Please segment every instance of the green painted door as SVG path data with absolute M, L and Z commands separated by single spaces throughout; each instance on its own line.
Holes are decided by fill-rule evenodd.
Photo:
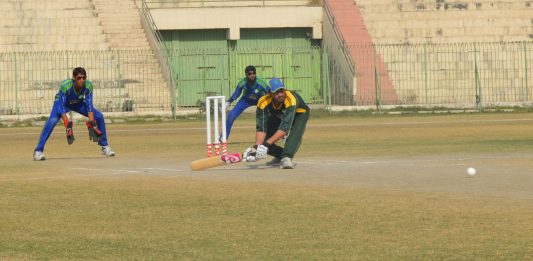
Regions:
M 226 36 L 226 30 L 184 30 L 180 31 L 165 31 L 161 33 L 165 40 L 167 47 L 171 50 L 174 69 L 177 75 L 176 97 L 178 106 L 196 106 L 205 100 L 205 96 L 224 95 L 228 92 L 228 52 Z
M 288 88 L 297 91 L 304 99 L 307 103 L 317 103 L 323 101 L 321 83 L 321 59 L 320 50 L 316 47 L 311 49 L 296 49 L 292 51 L 292 57 L 289 69 L 289 77 Z
M 273 77 L 280 78 L 284 82 L 288 89 L 297 91 L 307 102 L 312 103 L 318 101 L 322 101 L 321 94 L 321 75 L 320 70 L 321 66 L 320 45 L 320 41 L 310 39 L 311 32 L 309 28 L 276 28 L 272 29 L 241 29 L 241 39 L 235 44 L 237 54 L 236 67 L 242 66 L 247 63 L 256 65 L 259 76 L 267 80 Z
M 277 77 L 282 79 L 288 88 L 299 92 L 306 101 L 310 103 L 321 101 L 321 66 L 320 45 L 319 41 L 309 39 L 310 32 L 308 28 L 280 28 L 276 29 L 241 29 L 241 39 L 236 41 L 226 40 L 226 30 L 197 30 L 163 31 L 162 35 L 168 48 L 172 50 L 172 58 L 174 69 L 177 75 L 176 98 L 178 106 L 197 106 L 207 95 L 221 95 L 230 96 L 239 80 L 244 77 L 244 68 L 249 65 L 254 65 L 257 69 L 258 76 L 268 81 L 271 77 Z
M 179 89 L 178 101 L 181 106 L 194 106 L 204 101 L 206 96 L 224 95 L 227 91 L 228 87 L 227 70 L 227 53 L 223 53 L 228 49 L 223 49 L 215 50 L 208 49 L 204 50 L 185 50 L 181 51 L 178 60 L 179 67 L 178 71 L 178 91 Z
M 273 77 L 283 77 L 283 68 L 284 64 L 283 60 L 285 55 L 283 50 L 269 49 L 261 48 L 263 49 L 235 49 L 233 53 L 234 60 L 231 63 L 235 69 L 235 77 L 230 80 L 231 84 L 235 86 L 239 80 L 244 77 L 244 70 L 246 66 L 251 65 L 255 66 L 257 71 L 257 76 L 266 80 L 267 80 Z

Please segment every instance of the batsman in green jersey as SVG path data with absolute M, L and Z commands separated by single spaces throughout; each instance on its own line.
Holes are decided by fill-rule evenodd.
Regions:
M 300 146 L 309 116 L 310 110 L 306 103 L 296 92 L 287 90 L 279 78 L 272 78 L 269 82 L 270 87 L 268 93 L 260 98 L 257 105 L 256 116 L 256 141 L 253 148 L 249 148 L 244 152 L 243 157 L 246 161 L 255 161 L 258 159 L 266 158 L 268 154 L 274 157 L 267 165 L 279 165 L 283 169 L 293 169 L 295 165 L 292 160 Z M 284 148 L 275 144 L 278 141 L 286 137 Z

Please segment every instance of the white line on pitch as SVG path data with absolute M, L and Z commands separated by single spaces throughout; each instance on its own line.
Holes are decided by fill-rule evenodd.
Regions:
M 55 176 L 37 177 L 26 178 L 14 179 L 6 179 L 0 180 L 0 182 L 4 182 L 19 181 L 25 181 L 40 180 L 55 179 L 72 177 L 72 175 L 62 175 L 60 176 Z
M 72 178 L 81 176 L 85 177 L 98 176 L 105 176 L 123 174 L 121 173 L 111 173 L 113 174 L 107 173 L 93 173 L 91 174 L 71 175 L 48 176 L 42 177 L 36 177 L 22 178 L 6 179 L 0 180 L 0 182 L 22 181 L 46 180 L 59 179 L 68 178 Z
M 49 176 L 43 177 L 32 177 L 22 178 L 4 179 L 0 179 L 0 182 L 25 181 L 58 179 L 78 177 L 80 176 L 84 177 L 101 176 L 106 176 L 126 174 L 139 173 L 146 173 L 146 170 L 160 171 L 175 172 L 184 172 L 189 170 L 175 169 L 153 168 L 126 169 L 107 169 L 85 168 L 67 168 L 71 170 L 96 171 L 104 171 L 108 173 L 95 173 L 72 175 Z
M 307 160 L 305 161 L 301 161 L 301 163 L 316 164 L 325 164 L 323 163 L 330 164 L 340 164 L 347 163 L 351 164 L 355 163 L 360 164 L 375 164 L 379 162 L 375 161 L 360 161 L 340 160 Z
M 163 171 L 176 172 L 180 172 L 187 171 L 187 170 L 177 169 L 173 169 L 153 168 L 147 168 L 127 169 L 108 169 L 84 168 L 71 168 L 69 169 L 76 170 L 80 170 L 99 171 L 106 171 L 117 172 L 136 173 L 145 173 L 147 169 L 148 170 Z
M 187 171 L 189 170 L 177 169 L 173 169 L 157 168 L 139 168 L 142 170 L 154 170 L 163 171 L 176 172 L 180 172 Z
M 105 169 L 87 168 L 70 168 L 68 169 L 75 170 L 93 171 L 104 171 L 119 172 L 134 173 L 138 173 L 142 171 L 139 171 L 135 170 L 121 169 Z M 88 176 L 92 175 L 93 174 L 88 174 Z M 85 174 L 80 174 L 83 175 Z

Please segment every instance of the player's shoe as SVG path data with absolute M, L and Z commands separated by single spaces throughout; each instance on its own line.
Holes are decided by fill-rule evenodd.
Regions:
M 281 163 L 280 168 L 283 169 L 294 169 L 295 166 L 291 159 L 292 158 L 287 157 L 283 157 L 285 158 L 281 159 Z
M 41 151 L 34 151 L 33 158 L 36 161 L 41 161 L 46 160 L 46 158 L 43 152 Z
M 273 159 L 265 163 L 268 166 L 279 166 L 281 163 L 281 159 L 276 157 L 273 158 Z
M 105 146 L 102 146 L 101 148 L 102 154 L 106 156 L 106 157 L 110 157 L 115 156 L 115 153 L 109 145 Z

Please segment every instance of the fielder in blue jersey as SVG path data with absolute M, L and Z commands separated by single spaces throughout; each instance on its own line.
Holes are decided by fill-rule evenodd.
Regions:
M 246 77 L 242 78 L 238 83 L 234 92 L 227 102 L 226 107 L 230 106 L 232 102 L 241 97 L 240 99 L 234 107 L 229 113 L 226 120 L 226 133 L 228 139 L 229 137 L 232 126 L 234 122 L 245 109 L 252 106 L 256 106 L 259 99 L 261 97 L 267 93 L 268 87 L 267 83 L 263 80 L 256 76 L 256 67 L 250 65 L 245 68 L 245 73 Z
M 93 107 L 93 83 L 87 80 L 87 74 L 85 68 L 78 67 L 73 70 L 73 78 L 64 80 L 61 84 L 53 105 L 52 111 L 49 118 L 45 124 L 41 133 L 39 141 L 34 151 L 33 157 L 35 161 L 45 160 L 44 149 L 46 143 L 54 128 L 61 118 L 66 130 L 67 141 L 69 145 L 73 143 L 75 139 L 73 133 L 72 124 L 67 115 L 70 111 L 74 111 L 88 118 L 86 125 L 88 129 L 90 140 L 98 143 L 101 147 L 102 154 L 106 156 L 115 156 L 115 153 L 108 144 L 104 117 L 102 113 Z

